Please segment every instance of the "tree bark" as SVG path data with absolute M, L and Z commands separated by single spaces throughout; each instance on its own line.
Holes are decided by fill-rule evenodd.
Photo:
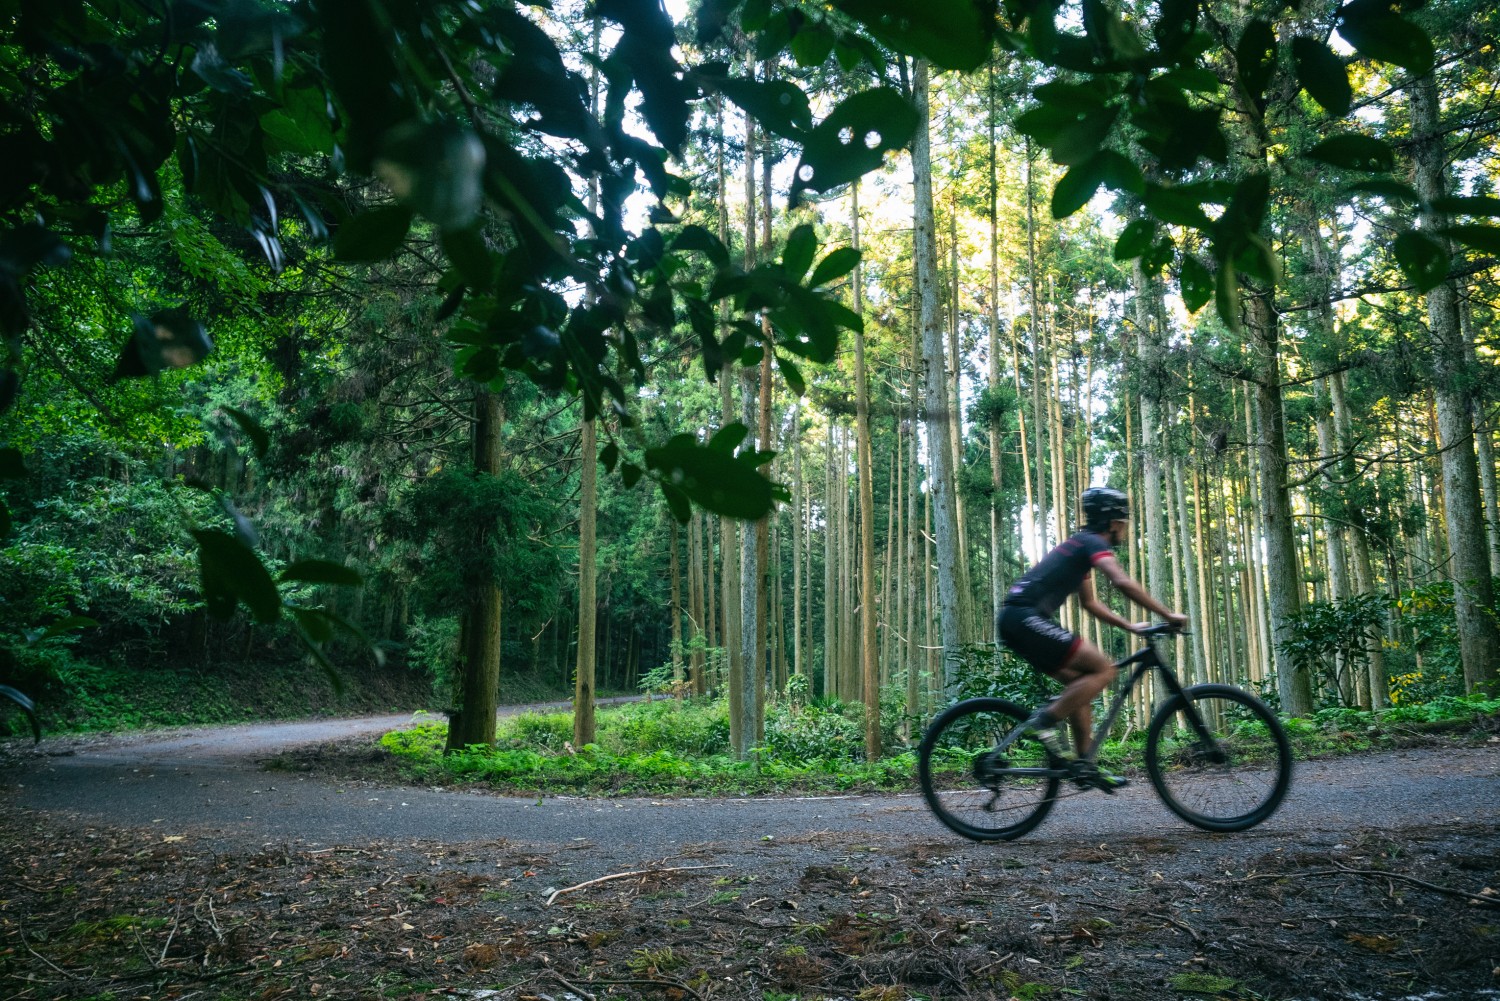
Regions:
M 596 644 L 596 563 L 597 457 L 596 422 L 590 419 L 583 422 L 580 455 L 579 607 L 579 639 L 575 673 L 574 700 L 574 746 L 580 748 L 595 741 Z
M 873 461 L 872 457 L 868 383 L 864 333 L 855 331 L 856 422 L 860 521 L 860 637 L 861 683 L 865 712 L 865 752 L 867 761 L 877 761 L 881 753 L 879 681 L 876 638 L 877 607 L 875 590 L 874 551 Z M 852 195 L 852 228 L 854 249 L 860 250 L 859 183 L 856 179 Z M 862 269 L 857 265 L 853 273 L 853 311 L 862 317 L 863 301 L 861 290 Z
M 1493 614 L 1494 596 L 1486 536 L 1481 516 L 1479 481 L 1473 439 L 1473 408 L 1466 361 L 1468 355 L 1458 312 L 1458 292 L 1455 280 L 1447 278 L 1427 293 L 1428 324 L 1433 343 L 1433 375 L 1450 566 L 1466 691 L 1500 692 L 1500 666 L 1496 652 L 1500 637 Z M 1418 191 L 1428 205 L 1446 195 L 1446 166 L 1438 118 L 1438 91 L 1431 73 L 1416 80 L 1410 98 Z M 1427 230 L 1439 228 L 1445 221 L 1428 210 L 1422 220 Z
M 920 121 L 912 143 L 916 240 L 915 266 L 922 323 L 924 386 L 929 459 L 931 464 L 930 491 L 933 499 L 937 556 L 938 598 L 943 654 L 942 666 L 943 690 L 952 691 L 957 683 L 956 665 L 960 645 L 957 532 L 953 493 L 954 480 L 944 373 L 945 355 L 939 298 L 935 222 L 931 181 L 932 166 L 929 127 L 928 66 L 925 60 L 918 60 L 914 77 L 914 96 Z
M 461 659 L 457 711 L 450 716 L 445 751 L 453 752 L 472 745 L 493 745 L 495 738 L 501 652 L 502 594 L 498 585 L 491 581 L 479 583 L 460 620 L 460 641 Z M 474 472 L 476 476 L 492 476 L 499 471 L 502 459 L 502 430 L 504 418 L 500 397 L 486 388 L 480 388 L 475 400 L 475 419 L 472 434 Z M 475 526 L 476 544 L 481 550 L 487 547 L 490 534 L 497 529 L 494 525 Z

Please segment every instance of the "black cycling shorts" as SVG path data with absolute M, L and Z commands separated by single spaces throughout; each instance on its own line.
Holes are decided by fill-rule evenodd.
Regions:
M 997 620 L 999 636 L 1006 646 L 1038 670 L 1053 676 L 1064 667 L 1082 644 L 1082 639 L 1063 627 L 1055 620 L 1030 607 L 1004 605 Z

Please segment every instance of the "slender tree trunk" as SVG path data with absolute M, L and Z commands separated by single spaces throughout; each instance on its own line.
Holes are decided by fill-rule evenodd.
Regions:
M 679 556 L 679 526 L 675 519 L 670 519 L 670 562 L 671 596 L 670 610 L 671 622 L 671 659 L 673 670 L 674 692 L 681 699 L 683 676 L 683 659 L 681 591 Z
M 596 557 L 597 463 L 596 421 L 587 418 L 583 423 L 580 453 L 579 614 L 579 644 L 575 670 L 573 735 L 575 747 L 582 747 L 595 741 L 596 644 L 595 639 L 597 606 L 596 599 L 597 561 Z
M 988 207 L 989 243 L 988 389 L 993 396 L 998 391 L 1001 378 L 1000 345 L 998 186 L 998 147 L 996 137 L 995 82 L 995 63 L 989 63 L 987 97 L 988 103 L 989 149 L 988 171 L 989 201 Z M 1001 561 L 1003 520 L 1001 514 L 1002 492 L 1001 417 L 991 406 L 987 431 L 991 476 L 991 493 L 989 509 L 990 531 L 990 595 L 989 636 L 998 643 L 997 618 L 1003 601 L 1005 584 Z
M 1473 407 L 1466 359 L 1468 354 L 1459 317 L 1457 282 L 1447 278 L 1427 293 L 1428 324 L 1433 344 L 1433 374 L 1448 546 L 1466 691 L 1500 694 L 1500 633 L 1494 617 L 1494 596 L 1486 536 L 1481 518 L 1479 480 L 1473 440 Z M 1415 143 L 1416 187 L 1428 205 L 1446 196 L 1446 164 L 1439 125 L 1437 84 L 1430 73 L 1416 81 L 1409 98 Z M 1447 221 L 1428 210 L 1422 217 L 1425 229 L 1438 229 Z
M 445 751 L 456 751 L 472 745 L 493 745 L 495 738 L 501 653 L 502 593 L 498 585 L 492 581 L 479 583 L 460 619 L 461 672 L 457 689 L 459 708 L 450 718 Z M 475 421 L 472 433 L 474 472 L 476 476 L 493 476 L 500 470 L 502 459 L 502 431 L 504 416 L 499 395 L 482 388 L 475 398 Z M 482 551 L 488 547 L 493 525 L 478 525 L 476 529 L 475 546 Z
M 943 653 L 942 666 L 944 690 L 952 690 L 957 683 L 956 666 L 960 644 L 957 531 L 954 503 L 954 475 L 944 385 L 944 351 L 939 303 L 935 223 L 931 182 L 932 167 L 929 128 L 928 66 L 925 60 L 917 60 L 914 85 L 919 124 L 912 143 L 914 178 L 917 282 L 922 320 L 924 383 L 924 396 L 931 472 L 929 479 L 934 510 L 938 569 L 939 608 Z
M 803 480 L 801 440 L 801 419 L 800 398 L 793 401 L 792 428 L 793 478 L 792 552 L 793 556 L 792 647 L 792 672 L 799 676 L 805 674 L 805 665 L 803 657 L 803 617 L 802 613 L 804 525 L 804 499 L 805 488 Z
M 1156 286 L 1138 259 L 1134 263 L 1134 281 L 1137 292 L 1134 311 L 1140 376 L 1138 393 L 1142 463 L 1141 468 L 1143 497 L 1141 513 L 1142 539 L 1146 554 L 1147 589 L 1160 599 L 1167 584 L 1167 547 L 1163 527 L 1163 449 L 1160 412 L 1165 383 L 1162 332 L 1157 329 L 1158 312 L 1155 307 Z
M 855 331 L 857 450 L 860 530 L 860 625 L 861 677 L 865 710 L 865 753 L 867 761 L 877 761 L 881 753 L 879 682 L 876 639 L 877 612 L 874 567 L 874 541 L 873 468 L 868 383 L 864 334 Z M 860 249 L 859 183 L 856 179 L 852 194 L 852 229 L 854 249 Z M 863 301 L 861 285 L 862 269 L 856 265 L 853 275 L 853 308 L 856 315 L 863 315 Z

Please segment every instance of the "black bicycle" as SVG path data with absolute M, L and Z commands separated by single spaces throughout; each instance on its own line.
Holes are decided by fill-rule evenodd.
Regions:
M 1292 768 L 1289 742 L 1279 721 L 1264 703 L 1238 688 L 1220 684 L 1183 685 L 1157 653 L 1156 641 L 1176 631 L 1169 623 L 1144 630 L 1145 647 L 1115 665 L 1122 670 L 1134 667 L 1095 731 L 1094 749 L 1086 759 L 1062 760 L 1053 755 L 1023 727 L 1032 711 L 1002 698 L 972 698 L 949 707 L 928 728 L 919 747 L 918 766 L 920 785 L 927 804 L 942 823 L 960 835 L 978 841 L 1013 840 L 1033 830 L 1050 812 L 1065 782 L 1087 791 L 1097 771 L 1095 756 L 1136 684 L 1150 671 L 1157 671 L 1166 695 L 1150 719 L 1144 748 L 1147 776 L 1167 807 L 1189 824 L 1213 832 L 1240 832 L 1263 822 L 1277 810 L 1289 790 Z

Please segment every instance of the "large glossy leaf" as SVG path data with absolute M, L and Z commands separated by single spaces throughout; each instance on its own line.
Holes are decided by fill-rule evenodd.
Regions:
M 1393 244 L 1393 252 L 1398 265 L 1417 290 L 1424 293 L 1436 287 L 1446 279 L 1450 261 L 1448 252 L 1439 242 L 1424 234 L 1414 231 L 1406 231 L 1397 236 Z
M 717 88 L 732 102 L 755 118 L 762 127 L 783 138 L 800 139 L 804 132 L 813 126 L 809 98 L 794 82 L 783 80 L 762 81 L 700 73 L 709 85 Z
M 282 570 L 279 579 L 281 583 L 294 582 L 360 587 L 364 584 L 363 577 L 356 571 L 340 563 L 321 560 L 304 560 L 290 564 Z
M 1235 49 L 1237 71 L 1239 80 L 1246 93 L 1258 101 L 1262 99 L 1275 67 L 1277 48 L 1275 36 L 1270 24 L 1264 20 L 1257 18 L 1248 22 Z
M 646 450 L 645 457 L 648 468 L 656 472 L 665 488 L 671 488 L 706 510 L 730 517 L 748 520 L 759 518 L 770 511 L 775 500 L 785 498 L 786 491 L 770 482 L 757 469 L 758 455 L 734 456 L 723 450 L 698 444 L 691 436 L 682 435 L 672 439 L 662 447 Z M 685 520 L 685 512 L 679 504 L 673 504 L 673 514 L 681 520 Z
M 1137 219 L 1126 226 L 1115 242 L 1112 253 L 1113 259 L 1117 261 L 1132 260 L 1142 256 L 1150 247 L 1156 234 L 1156 223 L 1147 219 Z
M 234 421 L 251 442 L 255 455 L 260 458 L 264 458 L 270 443 L 270 439 L 268 434 L 256 420 L 243 410 L 225 404 L 220 409 Z
M 793 201 L 803 188 L 823 192 L 848 182 L 879 166 L 887 153 L 904 147 L 910 142 L 918 123 L 916 109 L 897 90 L 883 87 L 858 93 L 842 101 L 830 115 L 805 137 L 803 154 L 792 189 Z
M 1434 66 L 1435 50 L 1429 35 L 1416 23 L 1392 12 L 1388 0 L 1356 0 L 1339 9 L 1338 34 L 1363 56 L 1397 65 L 1418 75 L 1427 73 Z
M 187 368 L 203 360 L 212 350 L 213 345 L 202 323 L 183 309 L 157 311 L 148 317 L 133 316 L 133 334 L 123 349 L 112 377 L 116 380 L 156 374 L 168 368 Z
M 943 69 L 971 71 L 980 67 L 991 54 L 995 27 L 995 3 L 991 0 L 925 0 L 917 9 L 907 0 L 834 0 L 835 6 L 867 27 L 874 36 L 899 51 L 924 57 Z
M 1299 85 L 1327 112 L 1335 118 L 1347 115 L 1351 107 L 1353 94 L 1344 62 L 1321 40 L 1300 35 L 1291 42 Z
M 243 602 L 257 621 L 267 623 L 277 621 L 281 611 L 281 599 L 275 583 L 256 554 L 234 535 L 215 529 L 196 529 L 191 533 L 198 543 L 202 591 L 209 613 L 217 618 L 228 618 L 233 615 L 239 603 Z
M 853 247 L 842 247 L 834 250 L 819 261 L 807 283 L 809 287 L 818 287 L 836 280 L 853 271 L 861 261 L 861 252 Z
M 1431 203 L 1432 210 L 1441 214 L 1459 215 L 1500 216 L 1500 198 L 1488 196 L 1468 196 L 1464 197 L 1447 197 L 1436 199 Z
M 340 226 L 334 238 L 333 248 L 336 258 L 348 261 L 376 261 L 383 260 L 395 253 L 405 239 L 413 217 L 412 211 L 404 206 L 382 206 L 355 216 Z
M 1324 140 L 1310 149 L 1307 154 L 1308 158 L 1346 169 L 1374 172 L 1384 172 L 1393 169 L 1395 161 L 1394 153 L 1388 143 L 1358 133 L 1343 133 Z
M 1438 232 L 1474 249 L 1493 254 L 1500 254 L 1500 227 L 1475 225 L 1457 225 L 1446 227 Z
M 812 226 L 804 223 L 794 228 L 785 241 L 782 257 L 782 267 L 787 277 L 793 281 L 799 282 L 805 277 L 817 250 L 816 234 Z
M 1180 287 L 1184 304 L 1190 313 L 1195 313 L 1208 303 L 1215 295 L 1214 277 L 1208 268 L 1192 255 L 1183 255 L 1180 274 Z
M 459 229 L 469 226 L 477 218 L 482 202 L 486 155 L 486 146 L 471 128 L 450 122 L 411 122 L 401 123 L 386 134 L 374 163 L 375 172 L 390 188 L 397 198 L 443 229 Z

